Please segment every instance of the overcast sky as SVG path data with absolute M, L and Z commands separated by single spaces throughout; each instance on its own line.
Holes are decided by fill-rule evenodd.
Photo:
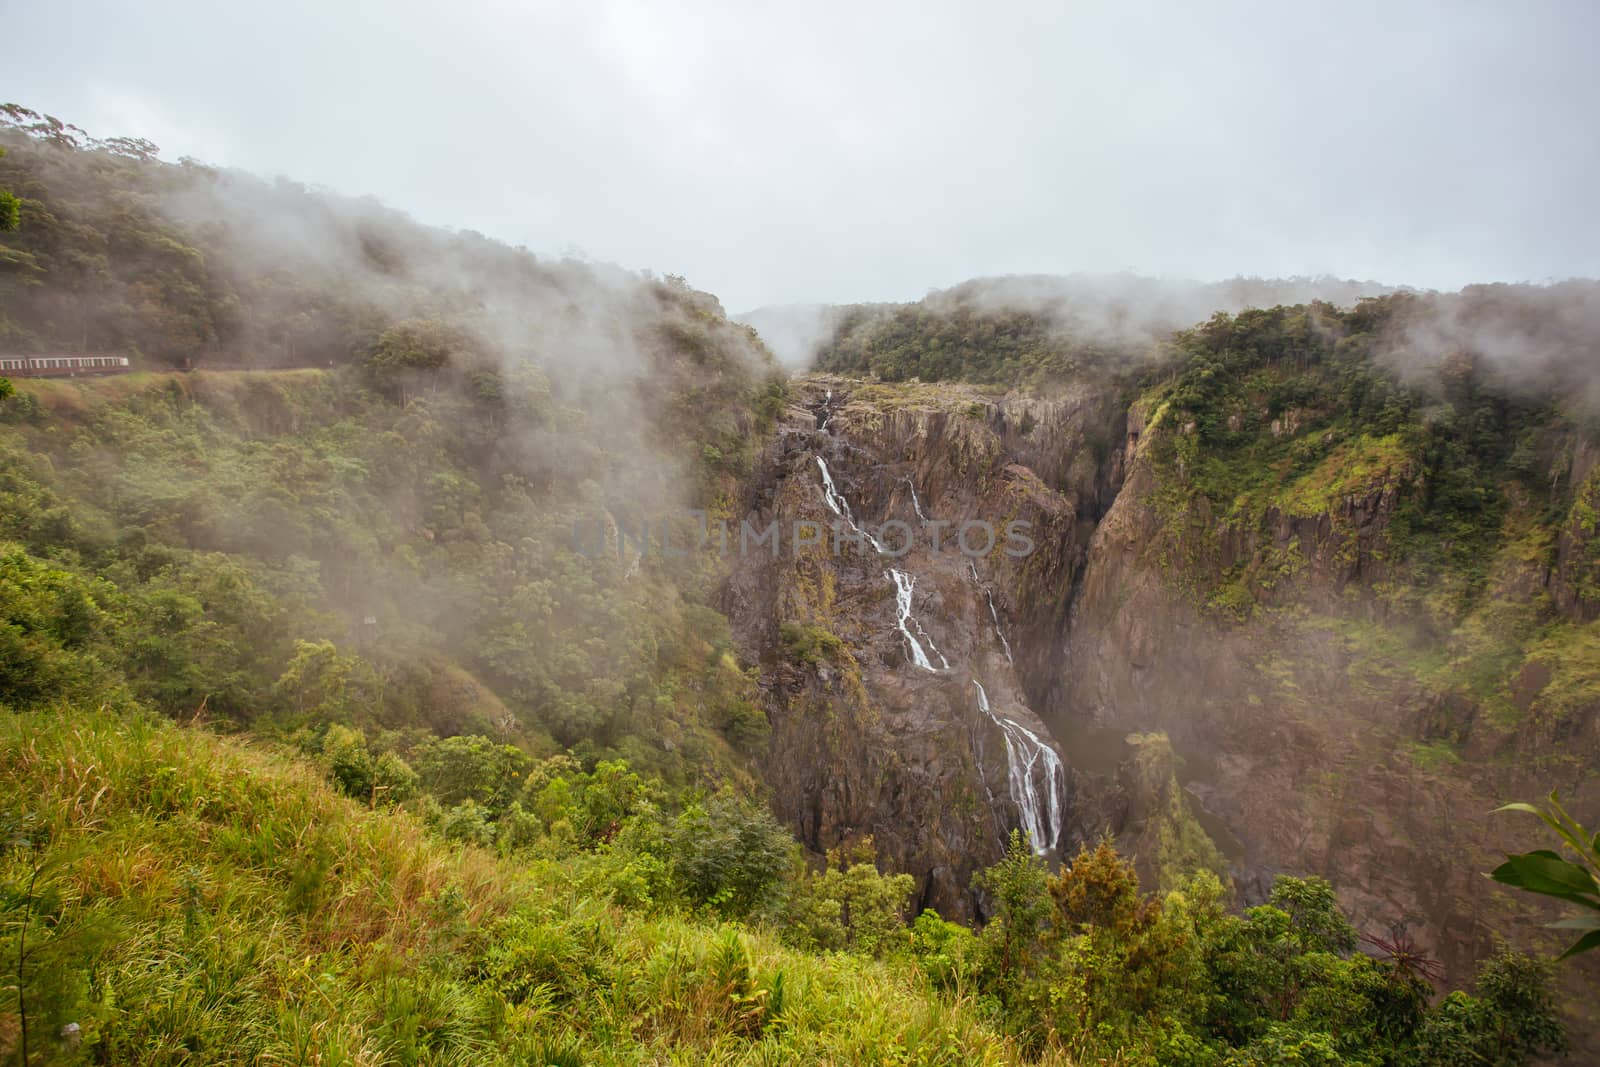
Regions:
M 576 250 L 630 267 L 681 273 L 737 311 L 772 303 L 904 299 L 977 275 L 1120 270 L 1193 278 L 1324 273 L 1433 287 L 1600 274 L 1599 3 L 1571 2 L 1324 3 L 851 3 L 413 2 L 0 0 L 7 36 L 0 96 L 107 135 L 148 136 L 170 160 L 182 155 L 376 197 L 427 222 L 477 230 L 543 253 Z

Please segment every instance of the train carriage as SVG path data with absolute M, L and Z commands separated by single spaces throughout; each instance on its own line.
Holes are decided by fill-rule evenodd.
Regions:
M 0 376 L 13 377 L 74 377 L 122 373 L 131 369 L 128 357 L 108 355 L 55 355 L 33 356 L 8 355 L 0 357 Z

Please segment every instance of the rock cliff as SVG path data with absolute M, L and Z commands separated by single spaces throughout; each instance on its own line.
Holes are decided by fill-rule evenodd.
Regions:
M 1504 800 L 1561 787 L 1584 809 L 1594 803 L 1592 754 L 1600 750 L 1592 697 L 1570 694 L 1575 652 L 1564 644 L 1538 652 L 1525 629 L 1495 642 L 1492 680 L 1470 666 L 1508 614 L 1554 612 L 1574 626 L 1594 618 L 1594 465 L 1581 438 L 1556 447 L 1577 487 L 1546 554 L 1533 558 L 1523 538 L 1505 537 L 1487 566 L 1490 584 L 1465 607 L 1442 608 L 1397 546 L 1407 501 L 1425 489 L 1423 465 L 1390 439 L 1350 435 L 1323 442 L 1295 475 L 1232 503 L 1196 490 L 1195 427 L 1167 410 L 1159 389 L 1136 395 L 1088 382 L 1043 398 L 955 384 L 872 384 L 819 375 L 792 382 L 789 406 L 746 488 L 741 519 L 756 533 L 776 522 L 782 544 L 737 547 L 723 601 L 748 656 L 758 661 L 773 732 L 766 773 L 779 811 L 815 852 L 870 834 L 885 865 L 917 876 L 921 904 L 955 916 L 982 916 L 985 902 L 968 889 L 973 872 L 998 858 L 1010 830 L 1027 829 L 1053 858 L 1109 833 L 1135 857 L 1146 884 L 1166 885 L 1205 865 L 1230 875 L 1241 903 L 1260 901 L 1276 872 L 1324 874 L 1364 932 L 1386 936 L 1402 929 L 1459 978 L 1503 934 L 1537 939 L 1536 913 L 1480 876 L 1504 850 L 1526 847 L 1527 827 L 1487 814 Z M 1263 432 L 1289 450 L 1320 431 L 1317 411 L 1262 420 Z M 1032 551 L 1007 553 L 1005 527 L 1021 522 Z M 996 528 L 996 544 L 972 532 L 963 552 L 961 524 L 975 519 Z M 1503 682 L 1506 701 L 1530 714 L 1513 726 L 1496 703 Z M 817 544 L 793 536 L 810 524 L 824 532 Z M 1550 729 L 1567 745 L 1552 755 Z

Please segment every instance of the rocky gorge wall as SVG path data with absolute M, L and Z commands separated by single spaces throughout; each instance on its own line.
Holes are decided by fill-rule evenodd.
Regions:
M 1048 399 L 1000 395 L 963 386 L 886 387 L 819 375 L 792 383 L 791 403 L 747 488 L 741 519 L 748 535 L 776 523 L 783 540 L 777 552 L 761 544 L 738 545 L 722 601 L 748 657 L 758 662 L 773 735 L 766 770 L 778 811 L 815 853 L 870 836 L 884 865 L 918 877 L 920 905 L 970 919 L 984 904 L 969 888 L 973 873 L 1000 858 L 1011 829 L 1028 830 L 1037 849 L 1055 858 L 1111 819 L 1099 798 L 1081 795 L 1078 770 L 1063 755 L 1040 713 L 1060 686 L 1059 665 L 1074 588 L 1096 526 L 1121 484 L 1123 407 L 1111 392 L 1086 388 Z M 820 544 L 797 545 L 792 534 L 806 524 L 826 531 Z M 1156 789 L 1165 789 L 1171 768 L 1162 764 Z M 1027 542 L 1006 539 L 1007 529 L 1023 530 Z M 847 535 L 836 550 L 833 528 Z M 967 520 L 986 524 L 962 534 Z
M 1159 402 L 1084 383 L 1049 399 L 948 384 L 869 384 L 817 375 L 792 382 L 789 407 L 747 485 L 742 517 L 754 527 L 902 522 L 918 536 L 906 555 L 817 546 L 738 554 L 722 598 L 747 657 L 757 662 L 773 735 L 766 770 L 777 810 L 815 853 L 870 835 L 884 866 L 916 875 L 922 905 L 948 916 L 982 917 L 985 902 L 968 888 L 973 873 L 998 858 L 1011 828 L 1044 825 L 1052 858 L 1109 833 L 1134 858 L 1147 885 L 1166 885 L 1199 865 L 1227 872 L 1242 904 L 1262 900 L 1275 873 L 1324 874 L 1363 933 L 1412 938 L 1459 982 L 1500 935 L 1544 946 L 1539 909 L 1482 878 L 1505 851 L 1526 848 L 1531 828 L 1489 813 L 1499 803 L 1561 787 L 1584 815 L 1595 803 L 1596 714 L 1586 705 L 1564 719 L 1564 745 L 1526 724 L 1491 727 L 1490 700 L 1455 683 L 1451 657 L 1473 658 L 1473 636 L 1506 612 L 1556 609 L 1580 625 L 1590 616 L 1589 525 L 1578 509 L 1560 525 L 1553 566 L 1530 563 L 1513 538 L 1496 561 L 1484 608 L 1443 625 L 1428 603 L 1394 595 L 1407 581 L 1391 541 L 1397 508 L 1420 474 L 1404 455 L 1381 448 L 1329 456 L 1315 495 L 1298 486 L 1246 518 L 1176 489 L 1186 477 L 1156 446 L 1193 428 L 1163 423 Z M 1024 556 L 933 549 L 926 526 L 971 518 L 1027 522 L 1035 550 Z M 1062 758 L 1059 787 L 1039 760 L 1019 782 L 1014 729 L 1020 725 Z M 1529 709 L 1551 683 L 1530 651 L 1521 695 Z M 1574 462 L 1571 477 L 1589 487 L 1595 465 Z M 1289 419 L 1273 433 L 1304 433 Z

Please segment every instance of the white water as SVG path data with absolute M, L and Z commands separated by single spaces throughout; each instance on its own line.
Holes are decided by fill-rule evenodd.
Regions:
M 895 583 L 897 598 L 898 626 L 908 643 L 915 665 L 929 671 L 950 670 L 950 664 L 925 629 L 912 613 L 912 596 L 916 578 L 892 567 L 885 575 Z M 822 475 L 825 500 L 832 511 L 847 522 L 852 529 L 866 536 L 880 553 L 886 553 L 885 546 L 872 535 L 858 526 L 846 500 L 838 490 L 824 460 L 818 455 L 816 459 Z M 934 668 L 922 641 L 942 663 L 940 668 Z
M 950 667 L 948 660 L 937 647 L 931 637 L 922 626 L 919 620 L 912 616 L 910 621 L 916 628 L 921 637 L 926 641 L 929 648 L 939 659 L 941 663 L 941 669 L 948 671 Z
M 907 624 L 912 618 L 912 598 L 915 582 L 914 578 L 897 569 L 891 568 L 886 574 L 896 585 L 898 628 L 908 643 L 914 664 L 923 669 L 931 672 L 935 670 L 918 639 L 911 631 Z M 921 630 L 920 623 L 916 627 Z
M 875 536 L 860 527 L 854 519 L 847 501 L 837 489 L 829 469 L 821 456 L 815 456 L 822 476 L 825 501 L 834 513 L 844 519 L 851 529 L 867 539 L 879 553 L 886 553 L 886 548 Z
M 996 635 L 1000 641 L 1009 664 L 1014 665 L 1011 649 L 1000 625 L 991 592 L 986 588 L 985 592 Z
M 1058 846 L 1063 829 L 1062 804 L 1065 788 L 1064 766 L 1057 752 L 1027 727 L 993 711 L 982 684 L 974 678 L 980 711 L 1000 728 L 1007 750 L 1009 792 L 1020 812 L 1023 832 L 1027 833 L 1035 851 L 1041 855 Z M 951 666 L 913 612 L 914 576 L 892 567 L 884 574 L 896 587 L 898 629 L 908 644 L 914 665 L 929 672 L 938 673 L 927 653 L 930 648 L 946 672 Z M 837 487 L 824 459 L 815 457 L 822 476 L 825 501 L 834 514 L 845 520 L 852 530 L 865 534 L 881 554 L 887 552 L 881 543 L 857 525 L 847 501 Z M 995 631 L 1009 663 L 1013 660 L 1010 645 L 1002 631 L 991 592 L 983 585 L 971 560 L 967 561 L 974 583 L 984 590 Z M 917 516 L 926 522 L 913 483 L 907 478 Z
M 855 523 L 847 502 L 837 490 L 829 469 L 821 456 L 815 457 L 821 473 L 823 481 L 825 501 L 833 512 L 843 518 L 855 529 Z
M 928 521 L 920 506 L 914 483 L 909 477 L 904 479 L 910 490 L 915 512 L 919 520 L 924 522 Z
M 991 591 L 980 580 L 973 563 L 969 560 L 969 569 L 974 583 L 983 589 L 991 616 L 995 634 L 1001 644 L 1009 664 L 1014 666 L 1014 662 L 1011 649 L 1000 624 Z
M 1019 723 L 992 711 L 982 683 L 974 679 L 978 694 L 979 709 L 1001 729 L 1007 749 L 1009 791 L 1021 814 L 1022 828 L 1029 836 L 1035 852 L 1042 855 L 1058 844 L 1062 826 L 1061 799 L 1064 792 L 1064 769 L 1058 754 L 1034 733 Z M 1040 798 L 1035 772 L 1042 769 L 1046 797 Z

